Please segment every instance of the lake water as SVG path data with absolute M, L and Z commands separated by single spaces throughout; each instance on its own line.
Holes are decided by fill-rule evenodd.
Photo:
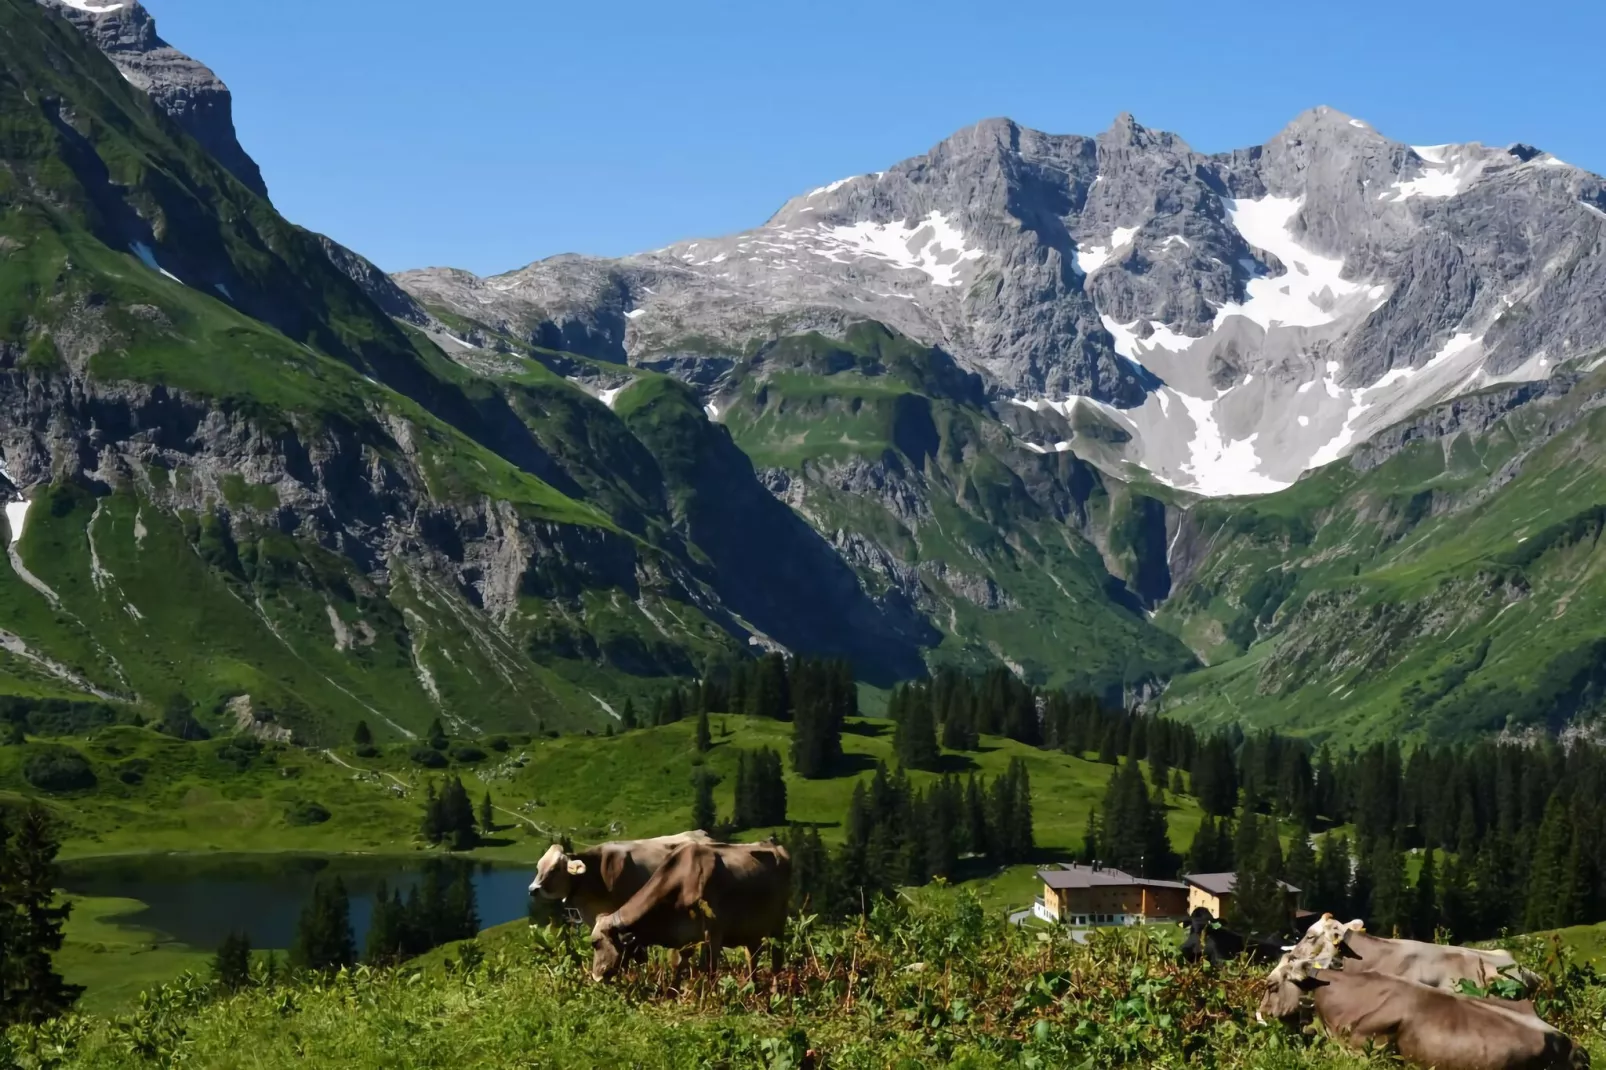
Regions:
M 146 907 L 116 920 L 125 924 L 153 930 L 198 949 L 214 949 L 232 930 L 248 933 L 253 947 L 286 949 L 292 942 L 301 913 L 318 879 L 340 876 L 350 896 L 352 925 L 360 954 L 380 884 L 406 891 L 421 880 L 425 860 L 290 856 L 182 856 L 160 855 L 64 863 L 62 886 L 72 894 L 137 899 Z M 532 867 L 453 862 L 471 867 L 482 928 L 529 916 Z

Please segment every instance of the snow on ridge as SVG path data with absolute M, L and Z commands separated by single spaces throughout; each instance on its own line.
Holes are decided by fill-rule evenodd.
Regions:
M 1467 188 L 1482 171 L 1482 161 L 1475 156 L 1469 159 L 1452 154 L 1453 145 L 1412 147 L 1429 166 L 1414 178 L 1407 180 L 1402 177 L 1381 193 L 1377 199 L 1397 203 L 1416 196 L 1443 198 L 1455 196 Z
M 1421 146 L 1415 145 L 1409 147 L 1421 158 L 1431 163 L 1442 165 L 1446 164 L 1448 151 L 1455 146 L 1449 144 Z
M 1222 198 L 1230 222 L 1252 247 L 1272 254 L 1288 269 L 1280 277 L 1259 276 L 1246 281 L 1244 303 L 1229 302 L 1218 309 L 1213 323 L 1218 328 L 1229 316 L 1242 316 L 1269 330 L 1272 326 L 1313 327 L 1329 324 L 1339 317 L 1334 310 L 1339 303 L 1365 296 L 1375 310 L 1384 295 L 1384 288 L 1343 278 L 1344 260 L 1323 256 L 1302 246 L 1288 228 L 1303 205 L 1303 198 L 1266 197 L 1254 200 Z
M 612 410 L 616 397 L 631 384 L 627 383 L 622 386 L 616 388 L 603 390 L 597 395 L 599 400 L 606 406 Z
M 1085 276 L 1091 275 L 1111 259 L 1117 251 L 1129 245 L 1141 227 L 1115 227 L 1106 245 L 1078 245 L 1073 255 L 1073 266 Z
M 635 308 L 624 313 L 625 317 L 630 320 L 633 320 L 645 314 L 647 310 L 643 308 Z
M 846 184 L 862 176 L 855 175 L 840 179 L 823 186 L 816 188 L 808 193 L 805 199 L 810 199 L 816 196 L 826 194 L 832 192 Z
M 91 0 L 60 0 L 64 5 L 93 14 L 100 14 L 120 10 L 126 6 L 124 2 L 116 2 L 96 3 Z
M 983 256 L 982 250 L 970 246 L 966 235 L 939 211 L 934 211 L 912 225 L 900 219 L 883 224 L 866 221 L 841 226 L 819 227 L 812 234 L 812 247 L 807 250 L 834 262 L 845 263 L 868 256 L 885 261 L 898 268 L 919 270 L 928 276 L 934 285 L 948 287 L 957 285 L 960 264 Z
M 1189 446 L 1189 459 L 1180 468 L 1192 479 L 1190 484 L 1177 483 L 1205 496 L 1216 497 L 1269 493 L 1286 488 L 1291 482 L 1273 478 L 1260 472 L 1260 459 L 1254 448 L 1259 432 L 1237 440 L 1227 440 L 1214 412 L 1222 394 L 1214 398 L 1197 398 L 1163 386 L 1180 402 L 1196 430 Z

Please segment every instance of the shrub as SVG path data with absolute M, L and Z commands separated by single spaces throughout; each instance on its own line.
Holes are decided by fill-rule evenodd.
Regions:
M 308 826 L 320 824 L 330 820 L 331 812 L 318 803 L 310 801 L 301 801 L 291 806 L 286 814 L 286 820 L 290 825 L 299 826 Z
M 354 749 L 354 753 L 357 757 L 370 759 L 379 757 L 381 752 L 377 746 L 370 743 L 358 745 Z
M 141 784 L 151 764 L 148 760 L 140 758 L 133 758 L 119 764 L 116 768 L 118 778 L 123 784 L 134 785 Z
M 47 792 L 68 792 L 93 788 L 98 781 L 89 762 L 77 751 L 67 747 L 55 746 L 47 749 L 42 749 L 29 756 L 24 765 L 24 778 L 34 787 Z
M 465 744 L 452 748 L 451 756 L 455 761 L 467 764 L 481 761 L 486 758 L 486 753 L 478 747 Z
M 509 750 L 510 744 L 508 739 L 504 736 L 492 736 L 485 743 L 490 749 L 499 753 L 504 753 Z
M 426 745 L 412 748 L 409 754 L 411 760 L 427 768 L 437 769 L 445 767 L 448 763 L 446 757 L 436 749 Z
M 262 753 L 263 747 L 262 741 L 254 736 L 241 734 L 234 737 L 217 748 L 216 755 L 222 761 L 234 765 L 237 772 L 243 772 L 250 767 L 253 760 Z

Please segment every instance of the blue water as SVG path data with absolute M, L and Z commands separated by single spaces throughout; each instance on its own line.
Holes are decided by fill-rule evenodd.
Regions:
M 214 949 L 230 932 L 245 931 L 256 949 L 286 949 L 291 944 L 301 912 L 317 880 L 340 876 L 350 896 L 352 925 L 359 951 L 363 946 L 379 885 L 405 892 L 422 878 L 423 860 L 288 856 L 220 856 L 203 858 L 163 855 L 72 863 L 63 867 L 62 886 L 72 894 L 136 899 L 145 907 L 116 919 L 121 924 L 150 930 L 195 948 Z M 532 867 L 463 863 L 471 866 L 482 928 L 529 916 Z

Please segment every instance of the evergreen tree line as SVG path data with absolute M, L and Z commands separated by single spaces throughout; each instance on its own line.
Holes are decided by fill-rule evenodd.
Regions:
M 806 778 L 828 777 L 842 759 L 841 732 L 846 719 L 858 716 L 857 690 L 851 666 L 846 662 L 770 655 L 715 670 L 694 684 L 672 688 L 658 697 L 645 722 L 638 714 L 633 702 L 627 702 L 621 715 L 623 729 L 664 725 L 690 718 L 698 720 L 698 750 L 705 751 L 713 744 L 706 720 L 710 713 L 740 714 L 793 723 L 793 740 L 790 757 L 793 770 Z
M 466 790 L 457 776 L 447 778 L 442 788 L 438 789 L 432 780 L 427 786 L 420 831 L 424 839 L 431 844 L 444 844 L 453 850 L 468 850 L 480 843 L 480 833 L 491 829 L 492 811 L 488 792 L 482 801 L 478 817 Z
M 766 747 L 756 751 L 744 750 L 738 753 L 733 818 L 732 823 L 736 829 L 785 825 L 787 798 L 781 757 L 775 750 Z
M 56 902 L 60 873 L 55 860 L 61 844 L 46 810 L 36 802 L 15 812 L 0 811 L 0 1031 L 13 1024 L 37 1024 L 68 1012 L 82 993 L 83 987 L 66 983 L 54 967 L 54 956 L 63 946 L 63 928 L 71 910 L 70 904 Z
M 447 942 L 475 937 L 480 927 L 471 865 L 436 859 L 428 863 L 404 897 L 400 888 L 390 889 L 383 883 L 377 888 L 362 960 L 375 965 L 393 965 Z M 338 877 L 316 881 L 309 902 L 303 908 L 289 955 L 289 966 L 297 971 L 325 972 L 355 965 L 359 956 L 351 923 L 349 894 L 342 879 Z M 219 946 L 213 967 L 214 976 L 226 987 L 239 988 L 250 981 L 250 942 L 244 934 L 232 934 Z
M 1004 774 L 988 782 L 985 778 L 945 776 L 929 783 L 924 789 L 914 787 L 901 768 L 892 774 L 880 763 L 869 783 L 856 784 L 847 816 L 845 842 L 833 853 L 824 847 L 816 827 L 792 826 L 784 839 L 792 858 L 795 900 L 798 906 L 833 918 L 865 911 L 876 896 L 889 895 L 900 885 L 923 885 L 935 878 L 952 879 L 964 859 L 977 859 L 992 867 L 1028 861 L 1034 847 L 1029 777 L 1024 761 L 1015 758 Z

